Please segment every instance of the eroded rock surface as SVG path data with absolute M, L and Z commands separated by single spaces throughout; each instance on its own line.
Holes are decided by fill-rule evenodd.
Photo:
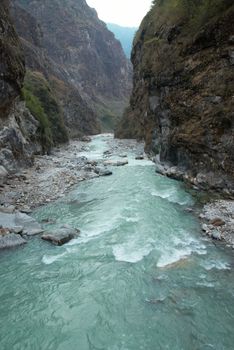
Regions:
M 97 120 L 98 116 L 104 130 L 113 127 L 114 119 L 118 117 L 125 106 L 130 93 L 131 85 L 131 66 L 125 56 L 121 46 L 103 22 L 99 20 L 96 11 L 88 6 L 85 0 L 70 0 L 62 1 L 58 0 L 50 1 L 45 0 L 35 1 L 13 0 L 12 5 L 12 16 L 18 32 L 21 38 L 26 58 L 26 64 L 28 69 L 42 73 L 48 82 L 54 94 L 58 99 L 62 108 L 65 123 L 71 137 L 78 137 L 83 134 L 95 134 L 100 132 L 100 125 Z
M 133 47 L 132 58 L 134 69 L 134 85 L 130 105 L 116 133 L 117 137 L 136 137 L 145 139 L 147 151 L 159 155 L 158 160 L 165 163 L 168 168 L 175 167 L 172 171 L 172 177 L 186 178 L 200 188 L 223 192 L 230 196 L 234 196 L 234 101 L 233 97 L 234 81 L 233 54 L 234 50 L 233 41 L 234 28 L 233 24 L 234 12 L 233 1 L 219 0 L 212 3 L 204 0 L 196 2 L 178 0 L 175 7 L 172 0 L 157 1 L 144 19 L 136 36 Z
M 48 241 L 55 245 L 56 245 L 60 246 L 65 244 L 72 240 L 72 239 L 77 238 L 80 232 L 79 230 L 70 228 L 59 228 L 61 229 L 57 229 L 48 233 L 43 234 L 41 238 L 46 241 Z

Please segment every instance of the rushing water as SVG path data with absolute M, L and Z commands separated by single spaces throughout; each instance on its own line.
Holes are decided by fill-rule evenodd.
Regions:
M 0 256 L 0 350 L 141 350 L 201 350 L 205 349 L 234 350 L 234 285 L 233 256 L 231 251 L 202 237 L 198 223 L 191 213 L 186 212 L 186 207 L 193 205 L 193 200 L 189 193 L 185 191 L 182 184 L 155 174 L 154 167 L 149 161 L 134 161 L 134 156 L 130 154 L 130 162 L 128 166 L 113 169 L 114 173 L 111 177 L 92 180 L 81 184 L 67 196 L 55 203 L 41 208 L 35 212 L 35 217 L 41 219 L 50 217 L 57 220 L 56 225 L 68 224 L 81 229 L 81 237 L 62 247 L 55 247 L 36 238 L 23 248 L 15 251 L 2 252 Z M 104 135 L 94 138 L 91 146 L 93 158 L 100 158 L 106 146 Z

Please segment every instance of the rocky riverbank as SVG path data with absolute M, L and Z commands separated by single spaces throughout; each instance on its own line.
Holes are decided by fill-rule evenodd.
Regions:
M 14 175 L 7 176 L 5 183 L 1 183 L 0 192 L 0 223 L 1 227 L 0 236 L 0 248 L 16 246 L 26 243 L 28 238 L 32 236 L 43 232 L 42 226 L 37 223 L 29 215 L 36 208 L 40 206 L 54 201 L 59 198 L 63 197 L 72 187 L 80 182 L 102 176 L 107 176 L 112 175 L 116 166 L 123 166 L 128 164 L 128 152 L 135 154 L 135 159 L 140 160 L 146 158 L 144 151 L 144 144 L 135 140 L 127 140 L 113 139 L 112 134 L 106 134 L 106 147 L 98 154 L 93 153 L 92 144 L 92 138 L 87 137 L 80 140 L 73 140 L 69 144 L 55 148 L 51 154 L 46 156 L 37 156 L 33 166 L 29 168 L 20 170 Z M 210 237 L 216 240 L 222 240 L 234 248 L 234 202 L 231 200 L 217 200 L 206 204 L 200 214 L 202 230 Z M 53 231 L 49 240 L 55 244 L 60 244 L 74 237 L 74 228 L 61 227 L 58 238 Z M 156 167 L 156 172 L 162 175 L 167 176 L 186 181 L 185 176 L 181 171 L 181 176 L 178 176 L 177 169 L 166 167 L 157 162 Z M 194 189 L 199 189 L 194 182 Z M 48 236 L 46 232 L 44 237 Z
M 212 200 L 206 204 L 204 206 L 199 216 L 201 223 L 203 232 L 213 239 L 226 242 L 230 246 L 234 248 L 234 203 L 233 199 L 234 195 L 234 189 L 230 188 L 224 189 L 222 185 L 223 179 L 218 177 L 213 173 L 204 174 L 200 173 L 195 176 L 181 168 L 176 166 L 171 166 L 165 163 L 161 163 L 157 157 L 152 158 L 156 165 L 156 173 L 181 181 L 182 181 L 190 187 L 199 192 L 202 191 L 211 193 L 211 198 L 214 194 L 218 195 L 218 187 L 220 191 L 219 197 L 224 197 L 224 195 L 229 199 Z M 220 182 L 220 187 L 218 185 Z
M 113 170 L 108 169 L 111 167 L 128 165 L 128 159 L 127 155 L 129 151 L 133 151 L 138 159 L 144 159 L 144 145 L 134 140 L 114 140 L 111 134 L 106 134 L 107 148 L 96 158 L 92 153 L 92 137 L 85 137 L 81 140 L 74 140 L 67 144 L 54 149 L 50 155 L 35 157 L 34 165 L 26 169 L 19 169 L 18 173 L 11 175 L 5 175 L 0 187 L 0 223 L 1 227 L 0 236 L 0 248 L 4 248 L 13 247 L 27 243 L 28 237 L 36 235 L 43 232 L 42 226 L 29 216 L 33 209 L 62 197 L 75 185 L 82 181 L 92 179 L 101 176 L 107 176 L 112 174 Z M 59 238 L 54 232 L 48 240 L 55 244 L 60 244 L 74 238 L 74 228 L 62 227 L 59 233 Z M 45 240 L 48 235 L 45 235 L 41 237 Z
M 202 226 L 202 230 L 210 237 L 216 240 L 222 240 L 226 242 L 228 246 L 234 248 L 234 200 L 218 200 L 213 202 L 212 202 L 205 205 L 200 216 L 200 218 L 203 222 Z
M 82 181 L 104 175 L 107 175 L 107 166 L 120 166 L 128 164 L 127 153 L 129 150 L 134 151 L 137 157 L 144 155 L 143 144 L 133 140 L 116 140 L 112 138 L 111 134 L 107 134 L 107 142 L 108 148 L 104 151 L 103 156 L 99 159 L 89 159 L 88 154 L 92 155 L 90 147 L 90 142 L 93 138 L 84 138 L 83 141 L 73 140 L 67 145 L 54 149 L 50 155 L 35 157 L 34 165 L 30 168 L 24 169 L 13 175 L 9 175 L 6 179 L 5 183 L 0 186 L 0 204 L 5 207 L 14 206 L 16 209 L 26 213 L 30 213 L 32 209 L 55 200 L 61 197 L 75 185 Z

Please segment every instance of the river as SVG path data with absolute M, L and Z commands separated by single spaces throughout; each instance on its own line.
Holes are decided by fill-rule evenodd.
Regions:
M 12 251 L 5 251 L 0 254 L 0 346 L 1 350 L 141 350 L 203 350 L 207 349 L 230 350 L 234 349 L 234 287 L 233 252 L 220 244 L 216 244 L 202 235 L 198 220 L 185 209 L 194 205 L 194 199 L 181 183 L 156 174 L 153 163 L 147 160 L 137 161 L 131 151 L 128 155 L 129 165 L 122 167 L 115 167 L 111 177 L 102 177 L 81 183 L 67 195 L 56 202 L 37 209 L 32 215 L 39 220 L 50 217 L 57 220 L 53 228 L 64 224 L 81 229 L 81 236 L 62 247 L 55 247 L 42 241 L 39 237 L 33 239 L 23 248 Z M 93 159 L 100 158 L 107 147 L 107 136 L 100 135 L 93 138 L 89 152 L 82 154 Z

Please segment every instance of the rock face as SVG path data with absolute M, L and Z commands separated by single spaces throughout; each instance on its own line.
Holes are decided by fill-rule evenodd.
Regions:
M 132 60 L 134 68 L 134 84 L 130 106 L 126 111 L 116 133 L 116 137 L 133 137 L 144 138 L 146 143 L 146 150 L 158 155 L 159 160 L 173 166 L 179 167 L 181 171 L 199 187 L 225 191 L 229 194 L 233 194 L 234 168 L 234 101 L 233 97 L 234 85 L 234 6 L 231 0 L 216 0 L 212 2 L 204 0 L 198 2 L 186 0 L 164 0 L 155 2 L 151 10 L 144 19 L 136 36 L 132 53 Z
M 10 233 L 5 235 L 0 235 L 0 250 L 3 249 L 15 248 L 19 246 L 23 245 L 27 243 L 27 241 L 22 238 L 19 234 Z
M 1 118 L 8 115 L 10 107 L 11 107 L 14 100 L 19 94 L 21 89 L 25 72 L 24 63 L 23 57 L 18 38 L 16 34 L 13 26 L 9 19 L 8 2 L 7 0 L 2 0 L 0 6 L 0 60 L 1 64 L 0 67 L 1 71 L 0 78 L 0 114 Z
M 54 94 L 61 103 L 63 111 L 65 124 L 71 137 L 78 136 L 86 133 L 93 134 L 101 132 L 96 117 L 102 122 L 104 129 L 113 126 L 113 116 L 120 114 L 126 104 L 130 91 L 131 68 L 124 54 L 120 44 L 108 30 L 105 24 L 98 19 L 96 12 L 87 5 L 85 0 L 54 0 L 53 2 L 45 0 L 13 0 L 12 15 L 18 32 L 21 38 L 26 58 L 26 65 L 32 71 L 39 71 L 47 79 Z
M 40 152 L 40 147 L 36 135 L 38 127 L 38 123 L 26 108 L 24 103 L 20 99 L 21 89 L 23 85 L 23 81 L 25 72 L 24 61 L 20 43 L 13 26 L 9 18 L 9 2 L 4 0 L 0 5 L 0 92 L 0 165 L 4 167 L 8 171 L 12 171 L 20 164 L 24 163 L 28 164 L 31 162 L 32 156 L 35 152 Z
M 55 245 L 61 246 L 67 243 L 73 239 L 78 237 L 78 236 L 80 232 L 79 230 L 68 228 L 59 228 L 61 229 L 54 230 L 47 234 L 43 234 L 41 238 L 44 240 L 48 241 Z

